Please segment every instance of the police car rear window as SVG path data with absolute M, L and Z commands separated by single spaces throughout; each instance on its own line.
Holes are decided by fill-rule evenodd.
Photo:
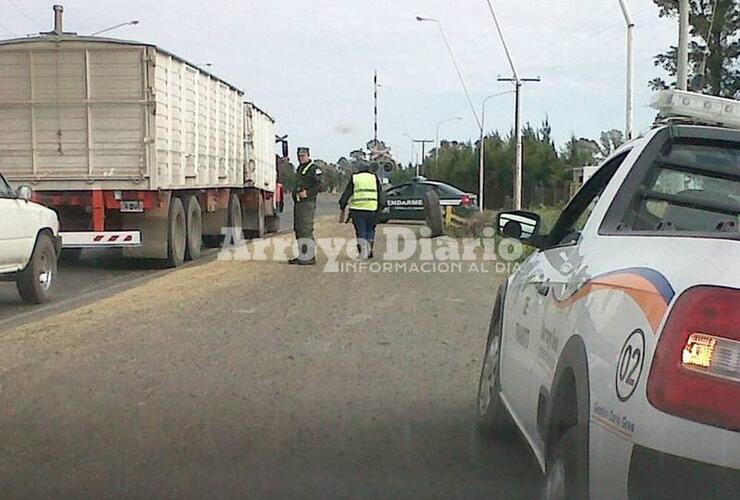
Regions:
M 731 142 L 696 140 L 685 140 L 674 144 L 655 159 L 648 171 L 641 186 L 634 195 L 623 218 L 617 227 L 617 232 L 656 232 L 669 234 L 694 234 L 728 236 L 740 236 L 740 144 Z

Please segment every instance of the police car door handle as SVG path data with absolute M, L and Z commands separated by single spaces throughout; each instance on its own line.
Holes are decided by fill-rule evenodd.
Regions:
M 550 288 L 551 288 L 549 283 L 541 283 L 543 284 L 539 284 L 536 288 L 538 294 L 545 297 L 549 294 Z

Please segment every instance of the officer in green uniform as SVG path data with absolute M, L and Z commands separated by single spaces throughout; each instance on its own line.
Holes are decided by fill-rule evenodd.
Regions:
M 299 163 L 296 172 L 296 186 L 292 194 L 294 205 L 294 229 L 299 248 L 299 256 L 289 261 L 290 264 L 301 265 L 315 265 L 315 258 L 316 246 L 314 236 L 314 220 L 317 196 L 321 189 L 321 183 L 322 171 L 311 161 L 309 148 L 301 147 L 297 150 Z

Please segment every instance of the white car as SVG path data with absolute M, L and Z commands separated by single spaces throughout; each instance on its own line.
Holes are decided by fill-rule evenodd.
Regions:
M 56 212 L 30 201 L 32 190 L 25 185 L 15 191 L 0 173 L 0 281 L 15 281 L 21 297 L 26 301 L 32 303 L 43 303 L 49 299 L 56 280 L 57 260 L 61 246 L 61 240 L 59 236 L 59 224 Z
M 496 435 L 513 422 L 531 448 L 545 476 L 543 499 L 581 499 L 740 498 L 740 130 L 713 126 L 681 125 L 674 123 L 658 127 L 615 152 L 571 200 L 547 235 L 536 214 L 518 211 L 499 213 L 498 231 L 537 248 L 502 286 L 495 304 L 478 391 L 479 428 L 488 436 Z M 705 111 L 720 100 L 680 93 L 662 95 L 663 101 L 691 116 L 690 106 Z M 722 111 L 740 120 L 740 102 L 724 100 Z

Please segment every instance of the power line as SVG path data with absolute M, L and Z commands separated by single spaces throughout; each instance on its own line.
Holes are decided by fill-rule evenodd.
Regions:
M 436 19 L 417 16 L 417 21 L 422 22 L 432 22 L 436 24 L 439 30 L 443 40 L 447 48 L 456 72 L 468 101 L 472 113 L 479 127 L 481 126 L 481 122 L 479 118 L 474 104 L 461 70 L 456 59 L 454 52 L 450 44 L 440 21 Z
M 30 17 L 30 16 L 26 14 L 26 12 L 17 5 L 14 0 L 8 0 L 8 3 L 15 9 L 26 19 L 33 25 L 36 27 L 43 29 L 43 26 L 35 20 Z
M 507 44 L 504 37 L 499 21 L 492 4 L 490 0 L 486 0 L 497 30 L 499 37 L 504 49 L 507 59 L 512 71 L 515 80 L 519 81 L 519 78 L 514 64 Z
M 11 36 L 16 37 L 19 35 L 9 28 L 7 26 L 0 22 L 0 28 L 2 28 L 7 34 Z
M 624 36 L 621 32 L 616 36 L 603 40 L 599 40 L 603 36 L 612 32 L 623 28 L 623 24 L 615 24 L 607 27 L 593 28 L 584 28 L 573 31 L 567 38 L 563 37 L 558 41 L 554 43 L 544 42 L 536 47 L 532 52 L 539 54 L 533 58 L 528 60 L 527 64 L 524 68 L 524 73 L 546 61 L 553 59 L 556 52 L 561 52 L 570 48 L 576 45 L 583 44 L 586 38 L 590 43 L 598 39 L 602 44 L 611 42 Z M 637 25 L 645 25 L 650 21 L 642 16 L 652 11 L 652 7 L 638 11 L 633 16 Z M 584 24 L 591 24 L 596 21 L 604 18 L 603 13 L 589 21 L 585 21 Z M 549 67 L 552 65 L 547 65 L 544 67 Z M 577 36 L 582 34 L 583 37 Z
M 392 87 L 382 83 L 378 83 L 378 87 L 388 91 L 392 99 L 398 110 L 403 127 L 404 133 L 410 135 L 406 119 L 401 105 L 394 92 Z

